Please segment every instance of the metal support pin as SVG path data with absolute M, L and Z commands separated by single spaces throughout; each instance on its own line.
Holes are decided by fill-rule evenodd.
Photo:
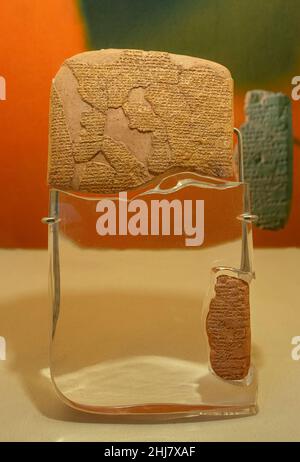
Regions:
M 243 221 L 250 223 L 256 222 L 258 218 L 258 216 L 253 214 L 247 213 L 243 213 L 237 217 L 238 220 Z
M 53 315 L 52 336 L 54 336 L 57 320 L 59 315 L 60 303 L 60 273 L 59 250 L 59 235 L 58 224 L 61 220 L 59 217 L 59 191 L 55 190 L 50 190 L 49 207 L 49 216 L 41 218 L 41 223 L 54 226 L 49 227 L 49 234 L 52 238 L 49 240 L 50 252 L 51 256 L 50 260 L 51 264 L 51 287 L 52 299 Z
M 239 180 L 240 182 L 244 182 L 244 168 L 243 149 L 243 143 L 242 134 L 239 129 L 235 128 L 234 127 L 234 132 L 237 136 L 238 140 L 238 147 L 239 167 Z
M 51 217 L 43 217 L 41 220 L 42 223 L 44 224 L 51 225 L 59 222 L 60 220 L 59 218 Z
M 249 244 L 247 224 L 256 220 L 256 216 L 251 214 L 249 200 L 247 191 L 245 189 L 243 201 L 243 213 L 238 217 L 242 222 L 242 242 L 241 259 L 240 270 L 245 273 L 252 273 L 252 265 L 251 258 L 249 252 Z M 237 135 L 238 141 L 239 171 L 239 181 L 244 184 L 244 178 L 243 145 L 243 141 L 241 132 L 236 128 L 234 128 L 234 133 Z

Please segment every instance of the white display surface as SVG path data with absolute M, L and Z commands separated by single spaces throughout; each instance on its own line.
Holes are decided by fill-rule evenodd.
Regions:
M 177 441 L 296 441 L 300 439 L 299 417 L 300 413 L 300 361 L 292 360 L 292 338 L 300 335 L 300 304 L 299 300 L 300 274 L 299 267 L 300 249 L 257 249 L 253 255 L 257 278 L 251 287 L 253 361 L 258 368 L 259 392 L 259 414 L 251 417 L 202 422 L 159 424 L 116 423 L 111 418 L 108 424 L 102 418 L 77 412 L 65 406 L 57 397 L 48 376 L 48 355 L 50 323 L 50 306 L 48 298 L 48 259 L 46 251 L 32 250 L 1 250 L 0 336 L 6 340 L 6 360 L 0 360 L 0 441 Z

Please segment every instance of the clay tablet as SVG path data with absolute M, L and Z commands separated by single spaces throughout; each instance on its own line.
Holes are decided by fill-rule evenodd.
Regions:
M 250 185 L 253 212 L 258 216 L 256 226 L 266 229 L 278 229 L 284 227 L 288 219 L 291 204 L 292 186 L 292 166 L 293 144 L 292 125 L 291 104 L 289 98 L 281 93 L 274 93 L 262 90 L 254 90 L 247 93 L 245 102 L 246 120 L 241 129 L 243 135 L 245 179 Z
M 83 53 L 67 59 L 53 81 L 51 93 L 48 181 L 50 187 L 65 190 L 100 193 L 113 193 L 137 187 L 170 170 L 194 171 L 204 175 L 225 178 L 232 176 L 233 86 L 231 75 L 226 68 L 216 63 L 196 58 L 151 51 L 109 49 Z

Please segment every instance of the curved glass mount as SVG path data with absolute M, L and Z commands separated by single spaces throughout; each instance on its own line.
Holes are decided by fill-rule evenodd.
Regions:
M 58 394 L 68 405 L 87 412 L 131 418 L 173 420 L 179 418 L 243 415 L 256 413 L 256 377 L 254 368 L 248 361 L 250 333 L 247 299 L 248 286 L 253 277 L 251 223 L 255 217 L 251 214 L 248 187 L 244 183 L 241 168 L 239 181 L 228 181 L 205 177 L 189 172 L 170 174 L 138 189 L 117 195 L 95 195 L 50 190 L 50 214 L 44 221 L 49 227 L 50 281 L 53 314 L 53 323 L 51 349 L 51 376 Z M 238 322 L 238 329 L 228 321 L 229 312 Z M 232 307 L 236 305 L 239 315 L 233 314 Z M 234 339 L 239 339 L 233 349 Z M 227 337 L 232 339 L 226 345 Z

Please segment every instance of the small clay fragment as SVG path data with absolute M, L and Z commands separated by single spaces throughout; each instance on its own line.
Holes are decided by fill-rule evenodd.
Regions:
M 244 378 L 248 373 L 250 365 L 251 334 L 250 325 L 249 286 L 247 282 L 237 278 L 225 275 L 221 275 L 217 277 L 215 287 L 215 297 L 211 300 L 208 314 L 206 324 L 208 339 L 210 347 L 210 360 L 211 366 L 215 373 L 224 379 L 231 380 L 239 380 Z

